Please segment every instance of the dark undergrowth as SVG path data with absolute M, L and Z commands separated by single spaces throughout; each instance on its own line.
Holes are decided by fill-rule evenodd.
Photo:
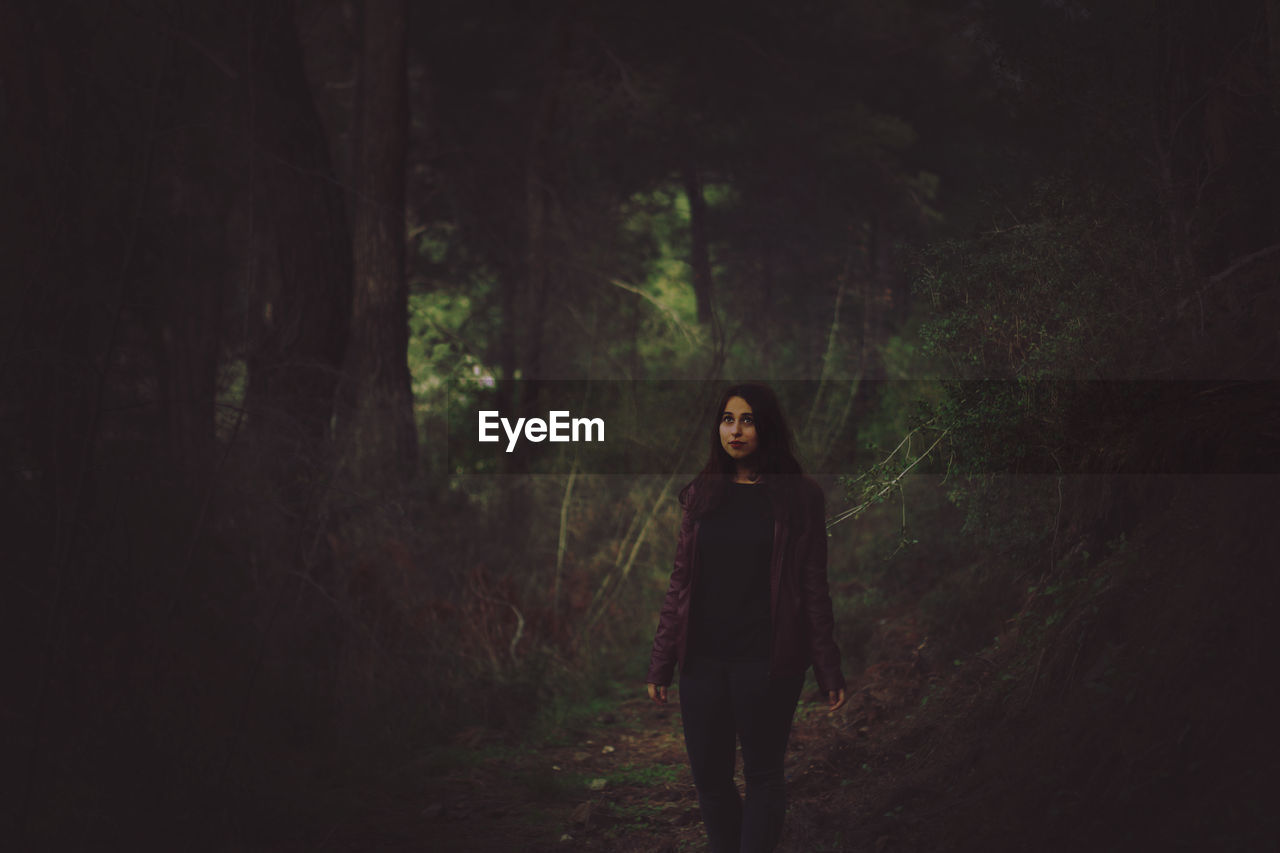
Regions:
M 1280 648 L 1273 614 L 1280 552 L 1273 529 L 1275 478 L 1258 476 L 1166 477 L 1144 484 L 1155 495 L 1128 535 L 1105 556 L 1074 554 L 1085 566 L 1039 577 L 1028 587 L 1025 605 L 989 646 L 921 679 L 911 700 L 873 742 L 850 753 L 843 837 L 884 849 L 937 850 L 1274 850 L 1280 827 L 1274 808 L 1278 752 L 1273 727 L 1279 705 L 1274 673 L 1280 670 Z

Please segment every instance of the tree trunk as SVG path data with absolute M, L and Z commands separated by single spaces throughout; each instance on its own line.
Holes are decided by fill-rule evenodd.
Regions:
M 696 169 L 688 164 L 683 171 L 684 188 L 690 205 L 691 266 L 693 271 L 693 284 L 696 298 L 698 322 L 704 326 L 712 321 L 712 279 L 706 225 L 706 208 L 701 182 Z
M 4 404 L 0 443 L 6 459 L 0 496 L 6 519 L 5 562 L 21 586 L 7 595 L 6 627 L 11 637 L 28 639 L 29 654 L 19 654 L 6 669 L 10 700 L 6 702 L 6 724 L 19 737 L 7 754 L 10 844 L 22 850 L 34 846 L 40 820 L 54 813 L 60 762 L 58 746 L 66 742 L 66 699 L 81 684 L 73 643 L 89 579 L 95 574 L 94 540 L 95 452 L 100 434 L 102 382 L 110 369 L 114 335 L 103 333 L 105 309 L 119 309 L 119 295 L 108 291 L 102 255 L 93 254 L 99 225 L 90 215 L 87 179 L 93 160 L 89 95 L 89 39 L 85 27 L 60 4 L 0 4 L 0 69 L 4 107 L 3 135 L 9 151 L 0 167 L 7 191 L 0 203 L 0 222 L 5 235 L 0 251 L 0 391 Z
M 193 49 L 174 49 L 159 87 L 155 152 L 144 240 L 147 260 L 133 286 L 141 292 L 138 302 L 149 307 L 145 315 L 153 352 L 161 418 L 171 470 L 200 483 L 214 457 L 218 360 L 220 349 L 224 290 L 233 268 L 229 261 L 226 225 L 238 174 L 232 157 L 239 151 L 234 136 L 210 133 L 209 127 L 231 127 L 238 116 L 235 80 Z M 232 35 L 206 26 L 203 37 L 220 54 L 225 54 Z M 194 28 L 201 23 L 199 15 L 183 16 L 180 26 Z
M 345 384 L 340 415 L 345 468 L 349 476 L 369 484 L 394 482 L 412 475 L 416 458 L 416 436 L 407 352 L 408 340 L 408 291 L 405 273 L 405 180 L 408 121 L 406 50 L 407 0 L 367 0 L 364 9 L 361 68 L 358 97 L 354 258 L 355 276 L 351 334 L 342 376 Z
M 38 508 L 36 516 L 53 521 L 52 533 L 59 555 L 72 540 L 78 513 L 83 511 L 94 467 L 91 458 L 98 417 L 95 398 L 99 378 L 110 357 L 95 350 L 94 320 L 100 300 L 115 308 L 105 290 L 94 266 L 86 262 L 89 227 L 85 191 L 88 150 L 85 94 L 87 35 L 81 25 L 56 4 L 5 4 L 0 10 L 0 77 L 4 82 L 4 135 L 10 151 L 1 168 L 7 190 L 0 215 L 5 235 L 0 263 L 6 286 L 0 308 L 4 349 L 0 358 L 0 385 L 15 432 L 3 431 L 12 472 L 24 471 L 24 479 L 5 484 L 11 489 L 20 482 L 25 506 Z
M 766 318 L 759 326 L 757 330 L 761 343 L 761 359 L 763 365 L 773 365 L 775 360 L 775 330 L 776 324 L 767 315 L 774 302 L 774 296 L 776 289 L 776 277 L 774 259 L 774 247 L 770 240 L 761 240 L 758 245 L 760 260 L 761 317 Z
M 525 313 L 522 319 L 527 328 L 526 345 L 521 359 L 524 371 L 520 416 L 537 416 L 540 394 L 539 383 L 543 378 L 544 340 L 553 285 L 551 247 L 552 243 L 553 189 L 555 177 L 553 140 L 560 112 L 561 90 L 572 44 L 572 27 L 577 3 L 570 3 L 552 21 L 541 95 L 530 131 L 525 177 L 526 223 L 527 227 Z
M 335 182 L 326 136 L 306 78 L 291 6 L 286 0 L 273 0 L 258 6 L 250 57 L 249 123 L 252 224 L 249 251 L 254 258 L 249 313 L 250 343 L 246 403 L 254 436 L 279 445 L 288 454 L 316 452 L 327 436 L 333 412 L 334 396 L 347 338 L 352 266 L 351 244 L 341 192 Z
M 866 269 L 864 274 L 862 316 L 858 363 L 858 376 L 863 379 L 871 378 L 872 372 L 870 361 L 873 350 L 873 320 L 876 290 L 880 282 L 879 245 L 880 241 L 878 216 L 874 212 L 869 216 L 867 227 Z

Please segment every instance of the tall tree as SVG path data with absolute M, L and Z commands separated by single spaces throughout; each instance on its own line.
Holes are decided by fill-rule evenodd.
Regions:
M 683 182 L 690 209 L 691 266 L 693 274 L 693 283 L 699 323 L 706 325 L 712 321 L 712 277 L 706 229 L 706 206 L 700 178 L 694 165 L 686 165 L 682 173 Z
M 412 472 L 416 456 L 416 438 L 407 358 L 408 336 L 408 292 L 405 271 L 405 173 L 408 127 L 406 40 L 407 3 L 403 0 L 369 0 L 364 4 L 357 115 L 356 194 L 354 202 L 354 251 L 355 267 L 351 337 L 344 364 L 344 390 L 339 414 L 345 464 L 350 475 L 367 482 L 391 482 Z
M 182 40 L 171 47 L 157 77 L 153 155 L 148 182 L 141 188 L 146 201 L 139 229 L 143 246 L 136 279 L 130 283 L 146 329 L 156 381 L 156 395 L 168 452 L 177 469 L 197 478 L 214 453 L 218 364 L 222 341 L 222 314 L 228 282 L 240 266 L 233 264 L 228 242 L 228 214 L 243 174 L 239 167 L 243 143 L 235 131 L 242 116 L 242 85 L 234 68 L 242 25 L 237 17 L 212 16 L 198 4 L 178 3 L 171 6 L 172 26 L 181 32 L 200 33 L 204 53 Z
M 285 0 L 250 5 L 249 91 L 247 105 L 251 150 L 252 210 L 249 253 L 254 257 L 250 304 L 247 404 L 256 433 L 304 450 L 314 447 L 326 437 L 333 413 L 334 395 L 347 337 L 351 288 L 352 250 L 341 192 L 336 186 L 326 136 L 306 78 L 291 4 Z
M 92 408 L 98 384 L 92 319 L 97 287 L 106 287 L 100 274 L 86 260 L 85 169 L 89 153 L 86 138 L 85 31 L 72 6 L 53 4 L 5 4 L 0 11 L 0 73 L 3 83 L 6 121 L 2 133 L 10 153 L 0 168 L 8 189 L 0 213 L 5 236 L 0 253 L 0 268 L 6 284 L 0 308 L 4 314 L 0 383 L 9 414 L 4 434 L 14 473 L 25 469 L 28 477 L 13 493 L 38 493 L 39 497 L 14 507 L 37 506 L 41 517 L 65 522 L 67 511 L 76 512 L 93 468 L 89 456 L 98 416 Z M 75 525 L 74 517 L 55 533 L 59 553 Z

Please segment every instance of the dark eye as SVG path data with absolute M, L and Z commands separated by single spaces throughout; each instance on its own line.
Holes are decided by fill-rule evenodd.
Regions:
M 749 414 L 742 416 L 743 423 L 750 424 L 754 424 L 754 418 Z

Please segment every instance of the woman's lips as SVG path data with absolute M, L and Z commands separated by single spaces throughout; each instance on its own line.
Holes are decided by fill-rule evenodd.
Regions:
M 734 442 L 730 442 L 730 446 L 737 448 L 744 446 L 745 442 L 736 441 L 732 441 Z

